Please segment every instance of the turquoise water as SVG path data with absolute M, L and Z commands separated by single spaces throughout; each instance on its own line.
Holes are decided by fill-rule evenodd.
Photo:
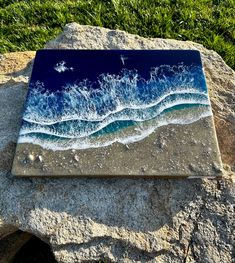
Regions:
M 112 133 L 117 132 L 125 128 L 127 128 L 133 126 L 138 126 L 139 124 L 139 122 L 133 121 L 129 120 L 131 121 L 117 121 L 115 122 L 110 124 L 101 130 L 91 135 L 92 137 L 96 137 Z M 160 114 L 162 114 L 176 110 L 180 110 L 188 108 L 203 107 L 208 107 L 201 104 L 183 104 L 181 105 L 177 105 L 165 110 Z

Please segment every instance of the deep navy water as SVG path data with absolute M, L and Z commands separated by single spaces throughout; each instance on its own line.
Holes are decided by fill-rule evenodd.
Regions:
M 186 66 L 194 66 L 198 67 L 199 72 L 202 73 L 202 66 L 199 52 L 191 50 L 109 50 L 39 50 L 37 53 L 31 78 L 31 82 L 35 82 L 38 80 L 43 80 L 46 88 L 51 91 L 59 90 L 68 83 L 73 83 L 84 79 L 88 79 L 92 82 L 96 81 L 101 74 L 118 74 L 124 68 L 129 70 L 138 69 L 138 74 L 144 79 L 150 79 L 150 69 L 164 65 L 175 66 L 182 63 Z M 65 61 L 68 67 L 73 67 L 73 71 L 68 70 L 60 74 L 54 70 L 54 66 L 61 61 Z M 199 76 L 194 79 L 194 87 L 197 87 L 203 91 L 206 91 L 205 80 Z M 167 77 L 173 75 L 173 71 L 165 71 L 164 73 Z M 125 57 L 125 65 L 122 64 L 121 56 Z M 93 88 L 98 88 L 98 86 L 94 84 Z

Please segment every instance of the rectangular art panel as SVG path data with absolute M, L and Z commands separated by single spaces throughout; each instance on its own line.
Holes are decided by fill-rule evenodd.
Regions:
M 221 174 L 221 162 L 214 128 L 211 108 L 199 51 L 181 50 L 40 50 L 36 54 L 22 121 L 12 172 L 16 176 L 112 176 L 139 177 L 163 177 L 216 176 Z

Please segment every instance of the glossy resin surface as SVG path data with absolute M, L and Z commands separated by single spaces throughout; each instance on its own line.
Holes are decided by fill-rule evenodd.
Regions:
M 208 93 L 199 52 L 186 50 L 169 50 L 165 51 L 155 50 L 40 50 L 36 54 L 26 102 L 12 171 L 14 175 L 23 176 L 106 176 L 145 177 L 162 176 L 166 177 L 199 176 L 216 176 L 220 174 L 221 164 L 214 128 Z

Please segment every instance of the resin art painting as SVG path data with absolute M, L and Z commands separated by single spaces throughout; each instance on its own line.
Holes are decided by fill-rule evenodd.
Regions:
M 13 174 L 19 176 L 90 176 L 159 177 L 213 177 L 221 174 L 221 162 L 214 127 L 211 107 L 199 51 L 186 50 L 38 50 L 35 58 L 27 96 L 12 170 Z

